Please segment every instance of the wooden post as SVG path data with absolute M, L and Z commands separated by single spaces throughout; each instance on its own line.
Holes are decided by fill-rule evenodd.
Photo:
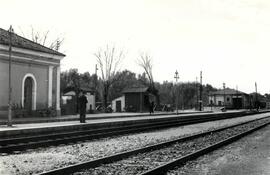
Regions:
M 8 91 L 9 91 L 8 112 L 8 121 L 7 125 L 10 126 L 12 126 L 12 108 L 11 110 L 12 106 L 12 92 L 11 77 L 11 65 L 12 61 L 11 60 L 12 44 L 12 36 L 13 30 L 12 26 L 10 26 L 9 33 L 9 86 Z

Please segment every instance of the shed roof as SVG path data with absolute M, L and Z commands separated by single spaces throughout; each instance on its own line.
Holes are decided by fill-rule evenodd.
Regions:
M 11 40 L 12 46 L 14 46 L 20 48 L 32 50 L 46 53 L 53 54 L 61 56 L 65 56 L 65 55 L 59 52 L 52 49 L 46 47 L 37 43 L 20 36 L 14 33 L 13 32 L 12 38 L 12 42 Z M 0 44 L 7 45 L 9 45 L 9 32 L 1 28 L 0 29 Z
M 149 88 L 147 87 L 135 87 L 131 88 L 128 88 L 123 91 L 123 93 L 138 93 L 147 92 Z

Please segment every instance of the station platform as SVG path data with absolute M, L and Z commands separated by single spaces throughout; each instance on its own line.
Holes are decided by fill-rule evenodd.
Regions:
M 164 121 L 187 118 L 199 116 L 211 116 L 209 115 L 222 116 L 226 115 L 235 116 L 240 116 L 246 113 L 246 111 L 238 111 L 216 112 L 206 112 L 191 112 L 181 113 L 177 115 L 174 113 L 157 113 L 150 115 L 147 113 L 138 114 L 126 113 L 121 113 L 122 115 L 116 113 L 108 114 L 99 114 L 92 116 L 93 114 L 87 115 L 86 123 L 79 123 L 79 116 L 67 116 L 62 118 L 63 120 L 57 121 L 58 119 L 54 120 L 54 122 L 48 122 L 26 123 L 28 122 L 23 123 L 13 124 L 13 126 L 9 127 L 6 125 L 0 125 L 0 137 L 15 137 L 21 135 L 30 135 L 44 133 L 55 133 L 69 131 L 77 131 L 85 129 L 90 129 L 105 128 L 112 127 L 125 126 L 133 124 L 138 124 L 156 121 Z M 70 119 L 69 121 L 65 119 Z
M 4 120 L 1 121 L 0 130 L 0 136 L 23 134 L 31 133 L 50 132 L 57 132 L 69 130 L 80 130 L 86 128 L 95 128 L 107 126 L 121 126 L 128 123 L 137 123 L 149 120 L 153 120 L 166 118 L 176 116 L 176 113 L 158 112 L 151 115 L 148 113 L 114 113 L 86 114 L 86 123 L 79 123 L 79 115 L 62 116 L 58 117 L 40 118 L 22 118 L 14 119 L 11 127 L 6 125 L 6 121 Z M 201 114 L 206 114 L 213 113 L 208 111 L 188 111 L 179 113 L 178 112 L 178 116 L 192 115 Z
M 17 118 L 13 118 L 12 121 L 13 124 L 17 124 L 36 123 L 48 123 L 55 122 L 74 121 L 79 121 L 79 114 L 75 115 L 69 115 L 54 117 L 33 117 Z M 120 113 L 107 113 L 87 114 L 86 116 L 86 120 L 106 119 L 115 118 L 135 117 L 145 116 L 149 116 L 149 113 L 138 113 L 126 112 L 122 112 Z M 197 111 L 187 110 L 185 111 L 179 111 L 178 114 L 183 114 L 202 113 L 208 113 L 212 111 Z M 176 113 L 174 112 L 156 112 L 152 114 L 153 116 L 166 115 L 172 115 Z M 0 125 L 6 125 L 7 123 L 7 117 L 6 119 L 0 118 Z

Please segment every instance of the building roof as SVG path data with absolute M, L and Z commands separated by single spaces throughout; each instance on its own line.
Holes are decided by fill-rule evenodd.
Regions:
M 73 91 L 69 91 L 69 92 L 63 94 L 63 96 L 75 96 L 77 94 Z
M 223 94 L 227 95 L 240 94 L 246 94 L 247 96 L 247 94 L 238 90 L 227 88 L 225 88 L 225 92 L 223 89 L 221 90 L 216 91 L 208 93 L 211 95 L 225 95 Z
M 125 98 L 125 96 L 123 95 L 121 96 L 116 98 L 112 100 L 112 102 L 115 101 L 117 101 Z
M 132 88 L 128 88 L 124 90 L 123 89 L 123 93 L 138 93 L 147 92 L 149 88 L 147 87 L 134 87 Z
M 90 92 L 94 92 L 95 91 L 94 88 L 82 87 L 80 89 L 81 91 Z
M 71 92 L 75 92 L 76 88 L 74 87 L 68 86 L 70 87 L 65 88 L 63 91 L 64 94 L 66 95 L 66 94 Z M 94 88 L 84 87 L 82 87 L 78 89 L 80 91 L 89 92 L 93 93 L 91 92 L 95 92 Z
M 52 49 L 46 47 L 37 43 L 20 36 L 14 33 L 13 32 L 12 38 L 12 42 L 11 40 L 12 46 L 20 48 L 32 50 L 46 53 L 53 54 L 61 56 L 65 56 L 65 55 Z M 9 45 L 9 32 L 1 28 L 0 29 L 0 44 L 7 45 Z

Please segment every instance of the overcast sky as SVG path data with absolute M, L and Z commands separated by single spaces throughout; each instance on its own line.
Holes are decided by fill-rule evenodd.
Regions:
M 127 53 L 126 58 L 122 64 L 122 69 L 127 69 L 137 73 L 143 73 L 142 69 L 135 63 L 141 51 L 147 52 L 151 55 L 154 63 L 153 74 L 155 81 L 174 81 L 174 71 L 178 70 L 181 82 L 194 81 L 202 69 L 203 73 L 203 84 L 210 84 L 220 89 L 224 81 L 228 87 L 235 88 L 248 93 L 255 91 L 255 80 L 258 85 L 258 93 L 270 93 L 270 79 L 268 78 L 270 61 L 270 0 L 131 0 L 29 0 L 0 0 L 0 27 L 6 29 L 12 24 L 17 34 L 30 34 L 31 25 L 40 32 L 50 31 L 49 36 L 50 40 L 58 36 L 65 37 L 61 50 L 66 56 L 62 62 L 62 71 L 71 68 L 78 68 L 80 72 L 88 71 L 94 73 L 96 59 L 93 54 L 100 48 L 108 44 L 113 45 L 120 49 L 124 49 Z

